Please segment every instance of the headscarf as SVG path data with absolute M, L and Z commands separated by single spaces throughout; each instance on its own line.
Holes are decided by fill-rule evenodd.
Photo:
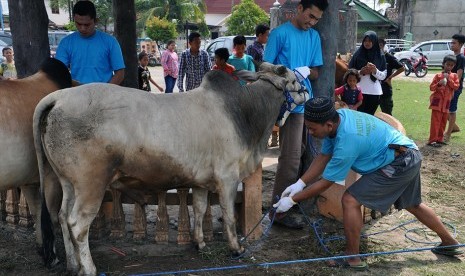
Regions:
M 384 52 L 380 49 L 377 34 L 373 31 L 367 31 L 364 35 L 362 42 L 362 44 L 359 48 L 354 54 L 352 58 L 349 63 L 349 68 L 354 68 L 359 70 L 363 67 L 369 62 L 373 63 L 380 72 L 386 70 L 386 60 L 384 54 Z M 365 49 L 363 42 L 368 37 L 373 45 L 371 49 Z M 376 81 L 376 78 L 370 74 L 371 81 Z

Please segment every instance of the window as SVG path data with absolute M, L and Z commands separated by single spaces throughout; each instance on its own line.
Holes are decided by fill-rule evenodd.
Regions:
M 58 0 L 51 0 L 50 2 L 50 6 L 52 14 L 59 14 L 59 5 Z
M 432 51 L 445 51 L 449 50 L 448 45 L 447 47 L 447 43 L 436 43 L 432 44 L 433 48 L 432 46 Z

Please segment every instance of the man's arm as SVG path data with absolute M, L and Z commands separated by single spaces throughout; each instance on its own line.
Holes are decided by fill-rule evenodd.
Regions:
M 316 80 L 319 76 L 319 67 L 310 67 L 311 71 L 310 72 L 309 79 L 312 80 Z
M 113 84 L 120 85 L 123 80 L 124 80 L 125 70 L 124 68 L 119 70 L 114 71 L 114 75 L 113 76 L 110 80 L 109 83 Z
M 180 92 L 183 92 L 184 90 L 183 84 L 184 82 L 184 76 L 186 73 L 186 56 L 184 51 L 181 55 L 180 64 L 179 62 L 178 80 L 177 78 L 178 84 L 178 88 Z

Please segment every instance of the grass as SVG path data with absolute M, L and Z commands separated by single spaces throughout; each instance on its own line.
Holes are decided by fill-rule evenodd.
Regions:
M 431 112 L 429 108 L 429 98 L 430 94 L 429 87 L 429 82 L 418 82 L 402 80 L 396 80 L 393 84 L 393 95 L 394 105 L 393 114 L 397 119 L 401 121 L 409 137 L 415 141 L 421 143 L 426 143 L 429 135 Z M 457 124 L 465 129 L 465 105 L 464 96 L 462 95 L 459 99 L 457 117 Z M 451 144 L 465 145 L 465 135 L 461 134 L 464 132 L 460 132 L 452 135 Z

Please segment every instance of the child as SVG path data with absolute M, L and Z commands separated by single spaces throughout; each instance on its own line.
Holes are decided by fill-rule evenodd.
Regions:
M 163 69 L 164 73 L 165 85 L 166 88 L 165 93 L 172 93 L 178 76 L 178 56 L 175 51 L 176 45 L 174 40 L 169 40 L 167 43 L 167 49 L 163 53 L 161 58 L 161 62 Z
M 147 67 L 149 60 L 148 56 L 146 52 L 141 52 L 138 56 L 139 62 L 138 73 L 138 77 L 139 89 L 149 92 L 151 91 L 150 82 L 154 84 L 158 89 L 161 92 L 165 91 L 152 79 L 149 71 Z
M 363 95 L 361 89 L 356 84 L 361 80 L 360 75 L 356 69 L 350 69 L 344 74 L 343 81 L 345 84 L 335 89 L 335 94 L 337 98 L 347 104 L 350 109 L 355 110 L 362 104 L 363 99 Z
M 444 133 L 449 113 L 449 107 L 454 92 L 459 86 L 459 80 L 457 74 L 451 72 L 451 71 L 456 63 L 456 57 L 453 55 L 446 55 L 443 60 L 443 71 L 435 75 L 430 86 L 431 95 L 430 96 L 430 104 L 429 108 L 432 109 L 430 131 L 430 135 L 427 146 L 439 147 L 446 144 L 444 141 Z
M 228 63 L 234 66 L 236 70 L 246 70 L 250 71 L 255 72 L 255 66 L 253 62 L 253 58 L 249 55 L 245 54 L 246 44 L 246 39 L 243 35 L 239 35 L 233 38 L 233 53 L 229 58 Z
M 5 57 L 5 61 L 1 64 L 0 69 L 0 79 L 3 80 L 13 79 L 17 79 L 17 73 L 13 57 L 14 57 L 13 50 L 9 47 L 4 47 L 2 51 L 3 56 Z
M 220 70 L 232 75 L 235 70 L 235 67 L 227 63 L 227 62 L 229 58 L 229 52 L 227 48 L 219 48 L 215 50 L 215 63 L 212 68 L 214 70 Z

